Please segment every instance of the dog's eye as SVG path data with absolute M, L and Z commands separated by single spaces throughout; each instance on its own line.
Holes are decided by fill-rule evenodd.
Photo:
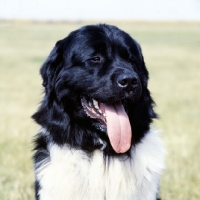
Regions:
M 90 59 L 90 60 L 94 62 L 100 62 L 101 60 L 102 59 L 98 56 L 96 56 Z

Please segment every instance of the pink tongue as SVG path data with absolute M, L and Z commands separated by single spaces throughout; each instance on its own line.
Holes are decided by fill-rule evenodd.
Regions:
M 105 111 L 107 124 L 107 128 L 108 136 L 110 140 L 110 142 L 114 150 L 118 153 L 123 153 L 130 149 L 131 143 L 131 139 L 132 133 L 130 123 L 127 115 L 120 101 L 112 104 L 104 104 Z

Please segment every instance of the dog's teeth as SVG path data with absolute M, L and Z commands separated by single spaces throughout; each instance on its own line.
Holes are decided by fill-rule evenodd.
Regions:
M 104 114 L 103 113 L 99 108 L 98 111 L 100 114 Z
M 98 102 L 97 101 L 93 99 L 93 104 L 96 109 L 99 109 Z
M 103 116 L 106 117 L 106 115 L 107 114 L 103 113 Z

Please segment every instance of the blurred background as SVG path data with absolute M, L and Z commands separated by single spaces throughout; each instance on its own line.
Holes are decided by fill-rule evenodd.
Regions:
M 160 194 L 163 200 L 200 200 L 200 160 L 199 156 L 200 150 L 200 0 L 194 0 L 114 0 L 103 0 L 99 1 L 89 0 L 33 0 L 0 0 L 0 7 L 0 200 L 34 200 L 34 179 L 32 157 L 33 139 L 38 127 L 32 120 L 31 116 L 36 110 L 42 97 L 41 79 L 39 73 L 39 69 L 53 47 L 56 41 L 67 36 L 69 32 L 86 24 L 106 23 L 113 24 L 126 31 L 141 44 L 146 64 L 150 73 L 149 88 L 157 105 L 155 109 L 160 116 L 160 120 L 155 120 L 153 126 L 161 130 L 161 134 L 168 153 L 166 159 L 166 169 L 162 177 Z

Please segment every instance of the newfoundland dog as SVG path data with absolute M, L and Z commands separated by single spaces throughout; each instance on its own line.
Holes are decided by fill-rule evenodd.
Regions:
M 153 109 L 154 103 L 147 88 L 148 82 L 148 72 L 145 65 L 140 45 L 125 32 L 114 26 L 103 24 L 85 26 L 72 32 L 65 38 L 57 42 L 55 46 L 41 68 L 40 72 L 43 80 L 44 92 L 44 97 L 38 110 L 32 117 L 41 127 L 36 136 L 34 162 L 36 179 L 35 183 L 36 195 L 36 200 L 156 200 L 159 188 L 159 177 L 163 168 L 163 155 L 164 151 L 158 133 L 150 128 L 151 121 L 157 116 Z

